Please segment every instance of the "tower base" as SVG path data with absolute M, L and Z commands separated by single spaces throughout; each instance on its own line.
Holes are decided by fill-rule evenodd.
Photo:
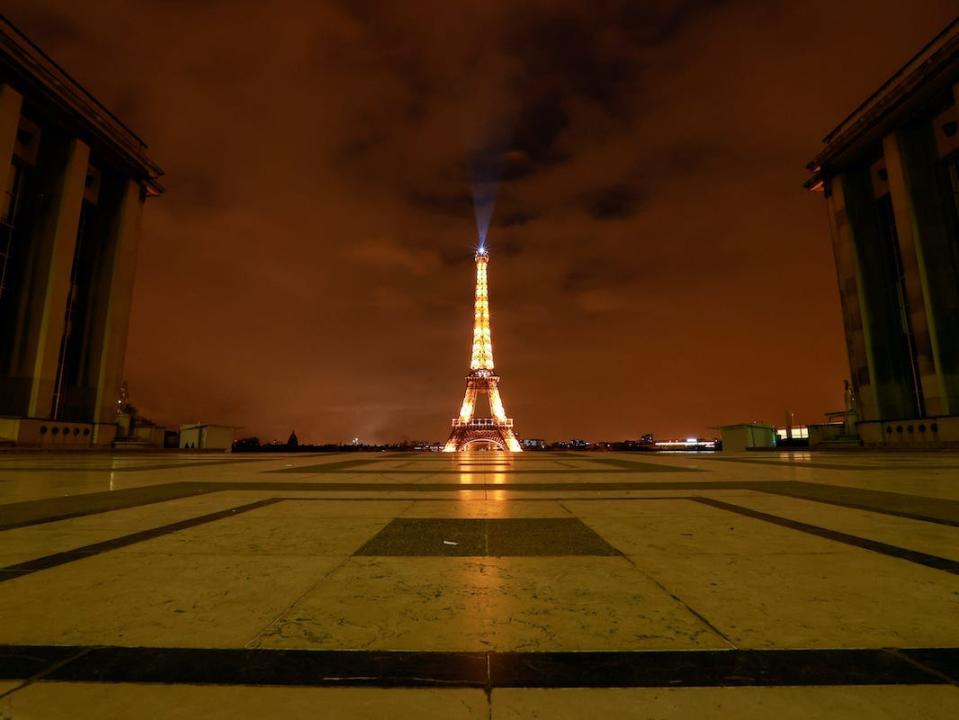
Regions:
M 494 424 L 492 420 L 484 419 L 455 425 L 444 447 L 444 452 L 454 452 L 467 450 L 476 445 L 489 444 L 496 446 L 500 451 L 517 452 L 523 452 L 522 448 L 510 427 Z

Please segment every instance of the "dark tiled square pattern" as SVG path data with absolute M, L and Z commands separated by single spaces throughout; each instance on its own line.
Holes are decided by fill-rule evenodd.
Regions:
M 574 555 L 611 556 L 620 553 L 577 518 L 563 518 L 451 519 L 396 518 L 354 554 L 376 556 L 564 556 Z

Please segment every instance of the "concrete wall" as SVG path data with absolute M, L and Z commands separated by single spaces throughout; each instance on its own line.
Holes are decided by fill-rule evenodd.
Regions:
M 179 447 L 210 450 L 221 450 L 225 452 L 231 452 L 235 431 L 233 427 L 212 425 L 188 425 L 180 427 Z
M 831 423 L 829 424 L 814 424 L 808 425 L 808 440 L 810 449 L 814 449 L 824 443 L 836 442 L 845 439 L 845 424 L 839 424 Z
M 111 424 L 78 423 L 22 418 L 9 418 L 0 418 L 0 440 L 31 447 L 69 447 L 76 448 L 110 444 L 115 436 L 116 426 Z
M 720 428 L 724 452 L 743 452 L 750 449 L 763 448 L 775 448 L 776 438 L 775 427 L 757 424 L 741 424 L 743 425 L 725 426 Z
M 923 418 L 878 422 L 862 422 L 858 424 L 859 435 L 866 447 L 873 448 L 908 449 L 939 448 L 959 448 L 959 416 L 947 416 L 935 418 Z
M 164 447 L 165 428 L 149 425 L 141 425 L 134 427 L 132 435 L 132 439 L 152 445 L 158 448 Z

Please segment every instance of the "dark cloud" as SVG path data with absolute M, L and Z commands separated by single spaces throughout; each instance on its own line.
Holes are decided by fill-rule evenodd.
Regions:
M 558 96 L 551 95 L 522 103 L 514 115 L 502 119 L 499 127 L 494 132 L 499 136 L 474 153 L 469 163 L 471 175 L 474 179 L 484 181 L 507 182 L 522 179 L 544 168 L 570 160 L 570 153 L 558 146 L 559 136 L 569 123 L 569 118 Z
M 410 194 L 409 199 L 412 204 L 430 213 L 450 216 L 455 218 L 466 219 L 473 217 L 473 195 L 465 194 L 448 195 L 438 194 L 432 195 Z
M 735 147 L 719 139 L 706 140 L 702 136 L 683 140 L 665 147 L 658 151 L 652 160 L 650 168 L 641 168 L 636 172 L 647 179 L 659 172 L 667 171 L 673 176 L 686 176 L 721 171 L 723 167 L 737 166 L 742 168 L 752 164 L 751 158 L 743 157 L 737 152 Z
M 513 123 L 510 131 L 509 153 L 519 153 L 533 164 L 541 166 L 554 164 L 568 159 L 568 154 L 557 148 L 557 141 L 561 132 L 568 127 L 569 119 L 561 98 L 555 95 L 549 95 L 523 107 L 522 111 Z
M 688 24 L 697 22 L 711 11 L 724 5 L 732 5 L 731 0 L 680 0 L 673 2 L 656 2 L 638 3 L 625 0 L 619 4 L 623 26 L 632 42 L 655 47 L 672 39 Z
M 512 149 L 502 154 L 499 159 L 499 165 L 497 177 L 501 180 L 506 181 L 519 179 L 528 175 L 535 169 L 534 161 L 527 150 L 523 149 Z
M 631 283 L 636 280 L 625 267 L 612 263 L 608 258 L 594 257 L 589 260 L 581 263 L 567 270 L 563 275 L 561 286 L 564 291 L 576 293 L 602 287 L 619 286 Z
M 615 220 L 627 218 L 635 213 L 641 205 L 641 193 L 627 183 L 619 183 L 598 189 L 589 195 L 586 204 L 588 215 L 597 220 Z
M 188 213 L 229 208 L 230 198 L 224 193 L 220 177 L 211 169 L 202 169 L 198 168 L 190 169 L 185 168 L 177 174 L 175 183 L 167 189 L 164 201 L 168 201 L 180 207 L 182 211 Z
M 515 236 L 507 236 L 496 242 L 496 253 L 498 258 L 511 258 L 519 256 L 523 253 L 524 249 L 523 245 L 520 239 Z
M 509 227 L 526 225 L 534 220 L 535 216 L 531 214 L 521 211 L 513 211 L 511 212 L 501 212 L 499 213 L 495 224 L 501 227 Z
M 510 45 L 512 51 L 523 58 L 527 72 L 519 81 L 523 90 L 535 93 L 544 87 L 551 95 L 552 115 L 562 116 L 557 106 L 562 98 L 577 95 L 593 99 L 609 107 L 620 103 L 619 88 L 631 73 L 630 54 L 603 35 L 597 25 L 609 27 L 605 21 L 617 22 L 618 12 L 604 18 L 601 11 L 594 14 L 571 12 L 541 15 L 518 28 Z

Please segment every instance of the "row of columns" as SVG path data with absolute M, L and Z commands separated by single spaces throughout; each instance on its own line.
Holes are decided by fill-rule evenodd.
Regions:
M 831 179 L 828 198 L 830 220 L 851 369 L 863 419 L 874 420 L 896 416 L 890 408 L 903 407 L 906 389 L 889 382 L 882 369 L 890 351 L 887 344 L 895 334 L 892 323 L 908 324 L 922 407 L 926 416 L 959 415 L 959 319 L 955 313 L 959 303 L 956 286 L 955 229 L 950 227 L 947 215 L 954 200 L 943 190 L 943 179 L 936 176 L 939 163 L 934 133 L 939 130 L 926 120 L 887 134 L 882 141 L 884 166 L 895 223 L 895 238 L 902 270 L 902 306 L 909 310 L 902 318 L 883 315 L 876 302 L 875 292 L 884 288 L 870 288 L 869 261 L 863 254 L 880 250 L 876 224 L 884 219 L 868 216 L 876 210 L 864 206 L 875 201 L 869 191 L 868 169 L 854 168 Z M 953 88 L 956 109 L 959 113 L 959 86 Z
M 10 373 L 29 385 L 29 397 L 23 412 L 29 418 L 50 418 L 65 323 L 65 313 L 71 288 L 71 276 L 90 161 L 90 146 L 80 138 L 68 139 L 66 151 L 50 179 L 48 195 L 29 238 L 17 238 L 19 243 L 28 243 L 35 258 L 31 272 L 32 284 L 30 294 L 22 300 L 31 304 L 31 311 L 15 339 L 17 347 Z M 143 200 L 142 188 L 136 180 L 126 179 L 123 183 L 122 196 L 106 226 L 106 234 L 92 240 L 104 244 L 104 258 L 110 268 L 107 274 L 109 288 L 100 307 L 93 308 L 99 328 L 100 346 L 91 349 L 94 363 L 99 366 L 96 375 L 95 405 L 86 422 L 113 424 L 115 417 L 115 402 L 121 383 Z M 23 99 L 16 88 L 0 84 L 0 190 L 10 192 L 10 169 L 16 145 Z M 111 430 L 103 431 L 112 438 Z

